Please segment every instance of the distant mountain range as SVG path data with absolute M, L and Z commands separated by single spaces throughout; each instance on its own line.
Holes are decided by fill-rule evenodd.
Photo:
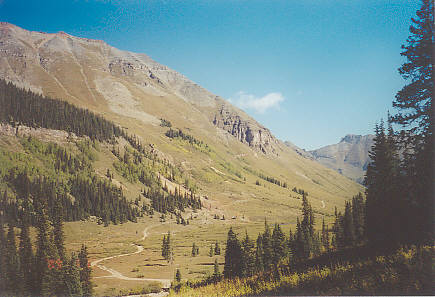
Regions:
M 294 150 L 300 155 L 317 161 L 322 164 L 359 183 L 363 182 L 365 171 L 366 173 L 367 166 L 370 160 L 368 154 L 373 144 L 374 135 L 357 135 L 349 134 L 341 139 L 339 143 L 325 146 L 315 150 L 310 151 L 306 151 L 297 147 L 290 142 L 285 142 L 286 145 Z

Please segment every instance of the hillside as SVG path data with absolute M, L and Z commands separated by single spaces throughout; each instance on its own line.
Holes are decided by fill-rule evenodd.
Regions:
M 104 259 L 106 270 L 95 264 L 94 275 L 98 294 L 117 294 L 120 288 L 146 283 L 150 279 L 166 281 L 173 278 L 175 267 L 180 267 L 183 276 L 190 279 L 201 278 L 210 270 L 211 260 L 205 253 L 214 241 L 223 242 L 229 225 L 239 233 L 246 231 L 254 236 L 262 229 L 265 220 L 283 224 L 286 232 L 295 225 L 297 216 L 301 213 L 301 191 L 307 194 L 316 217 L 316 224 L 320 224 L 322 216 L 328 223 L 332 220 L 335 206 L 342 210 L 345 201 L 363 189 L 360 185 L 289 148 L 273 136 L 270 131 L 245 113 L 176 72 L 144 55 L 118 50 L 101 41 L 79 38 L 63 33 L 50 34 L 28 31 L 7 23 L 0 23 L 0 78 L 39 94 L 68 102 L 73 105 L 58 104 L 47 119 L 25 114 L 24 109 L 11 108 L 12 121 L 6 113 L 0 133 L 0 146 L 5 157 L 3 162 L 12 166 L 8 158 L 18 151 L 18 158 L 24 160 L 21 167 L 35 167 L 34 172 L 47 174 L 64 182 L 65 202 L 82 194 L 74 192 L 74 182 L 87 191 L 94 186 L 106 185 L 130 212 L 135 214 L 126 218 L 114 212 L 111 218 L 107 217 L 103 207 L 78 209 L 65 226 L 67 249 L 73 250 L 84 241 L 88 246 L 92 260 Z M 87 143 L 84 150 L 92 152 L 92 157 L 80 174 L 85 175 L 83 183 L 72 171 L 55 176 L 59 169 L 50 147 L 54 141 L 72 158 L 82 158 L 76 136 Z M 160 249 L 162 234 L 170 231 L 176 239 L 175 262 L 170 263 L 161 258 Z M 66 120 L 72 105 L 95 113 L 81 123 L 78 119 Z M 125 277 L 115 284 L 107 276 L 109 268 Z M 201 249 L 200 256 L 192 260 L 189 253 L 193 242 Z M 189 225 L 176 224 L 180 219 L 179 210 L 183 219 L 191 221 Z M 102 128 L 95 134 L 90 123 L 98 123 Z M 25 106 L 22 96 L 5 98 L 18 101 Z M 26 138 L 30 132 L 36 144 L 28 144 Z M 27 104 L 27 108 L 40 108 L 45 104 Z M 89 114 L 83 110 L 74 114 L 79 116 Z M 129 254 L 120 260 L 111 256 Z M 2 186 L 13 188 L 5 182 Z

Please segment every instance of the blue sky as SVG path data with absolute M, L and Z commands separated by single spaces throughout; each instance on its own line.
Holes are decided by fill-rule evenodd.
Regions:
M 243 109 L 273 132 L 279 139 L 291 141 L 302 148 L 311 149 L 337 142 L 346 134 L 372 134 L 375 123 L 387 115 L 387 110 L 394 113 L 391 103 L 395 94 L 404 83 L 396 70 L 404 60 L 400 55 L 401 47 L 409 34 L 410 20 L 420 5 L 420 1 L 414 0 L 185 0 L 162 1 L 152 0 L 47 1 L 0 0 L 0 21 L 6 21 L 30 30 L 49 32 L 63 31 L 77 36 L 103 40 L 111 45 L 124 50 L 145 53 L 157 61 L 182 73 L 212 92 L 229 100 Z

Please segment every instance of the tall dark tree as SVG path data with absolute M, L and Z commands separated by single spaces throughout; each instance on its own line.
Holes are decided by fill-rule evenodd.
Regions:
M 245 276 L 250 276 L 254 274 L 255 270 L 255 253 L 256 251 L 254 242 L 251 240 L 246 231 L 245 236 L 245 237 L 241 243 L 243 253 L 242 264 L 243 264 L 242 271 L 242 275 Z
M 272 241 L 273 259 L 273 263 L 276 267 L 280 260 L 284 258 L 287 252 L 286 241 L 286 240 L 285 236 L 280 227 L 279 224 L 275 224 L 274 227 L 272 235 Z
M 6 250 L 6 292 L 11 295 L 20 295 L 22 292 L 22 277 L 20 269 L 20 260 L 17 251 L 15 233 L 13 225 L 9 224 L 7 237 Z
M 366 209 L 365 232 L 370 244 L 378 247 L 395 245 L 398 241 L 400 228 L 400 223 L 399 221 L 401 200 L 398 191 L 398 166 L 399 162 L 396 147 L 392 145 L 393 141 L 393 134 L 386 135 L 382 121 L 381 124 L 376 126 L 375 133 L 374 144 L 369 155 L 371 160 L 368 166 L 364 182 L 366 186 Z
M 265 272 L 271 269 L 271 266 L 273 259 L 272 236 L 270 229 L 267 223 L 267 221 L 265 221 L 265 230 L 262 236 L 262 237 L 263 259 L 262 260 Z
M 64 265 L 63 269 L 64 279 L 64 289 L 67 296 L 75 297 L 88 296 L 83 294 L 82 285 L 80 277 L 80 266 L 76 265 L 79 260 L 73 252 L 70 259 L 64 259 Z
M 225 278 L 229 278 L 240 277 L 242 276 L 242 250 L 240 242 L 237 237 L 233 231 L 231 227 L 228 233 L 225 254 L 225 260 L 224 271 L 223 273 Z
M 78 256 L 80 268 L 80 279 L 83 297 L 89 297 L 93 295 L 93 288 L 91 280 L 91 275 L 92 269 L 91 269 L 88 257 L 87 247 L 83 244 L 79 253 Z
M 34 273 L 34 268 L 35 261 L 33 253 L 32 246 L 29 234 L 29 224 L 27 220 L 23 219 L 20 236 L 19 251 L 19 255 L 23 280 L 23 293 L 26 295 L 31 295 L 34 291 L 34 280 L 35 282 Z
M 410 28 L 410 35 L 407 40 L 407 44 L 402 46 L 403 50 L 401 54 L 408 60 L 399 68 L 399 72 L 408 83 L 397 93 L 393 106 L 397 108 L 398 112 L 390 121 L 403 125 L 401 133 L 401 145 L 410 150 L 403 159 L 402 166 L 403 173 L 400 185 L 400 193 L 406 203 L 406 214 L 409 219 L 403 225 L 402 241 L 423 242 L 431 242 L 433 235 L 433 206 L 434 189 L 433 185 L 434 177 L 434 141 L 433 136 L 434 124 L 433 120 L 434 112 L 432 103 L 434 86 L 433 70 L 434 22 L 434 4 L 432 0 L 422 0 L 421 8 L 417 12 L 417 17 L 412 19 L 413 23 Z

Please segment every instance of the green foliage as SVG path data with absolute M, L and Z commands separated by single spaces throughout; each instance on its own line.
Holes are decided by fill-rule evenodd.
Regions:
M 211 150 L 208 145 L 201 140 L 196 139 L 196 138 L 189 134 L 187 134 L 180 129 L 173 130 L 171 127 L 165 134 L 168 137 L 172 139 L 179 139 L 184 141 L 188 143 L 197 149 L 201 151 L 206 153 L 210 153 L 212 151 Z
M 62 130 L 74 133 L 79 136 L 88 136 L 92 139 L 96 139 L 102 141 L 111 139 L 124 134 L 122 130 L 111 122 L 106 120 L 102 117 L 82 108 L 78 108 L 64 101 L 48 98 L 23 89 L 18 88 L 14 85 L 2 79 L 0 82 L 0 112 L 0 122 L 9 123 L 15 125 L 16 123 L 26 125 L 32 127 L 39 127 Z
M 313 295 L 319 295 L 324 296 L 333 295 L 337 296 L 342 295 L 366 295 L 370 296 L 381 295 L 431 295 L 433 291 L 432 267 L 434 252 L 434 247 L 425 246 L 397 250 L 397 251 L 383 256 L 371 257 L 354 262 L 327 265 L 323 267 L 310 268 L 297 272 L 292 272 L 281 267 L 281 278 L 274 278 L 269 274 L 258 274 L 247 278 L 225 279 L 217 283 L 209 282 L 191 283 L 180 288 L 178 293 L 172 291 L 170 296 L 187 296 L 194 297 L 199 296 L 203 297 L 214 296 L 234 296 Z

